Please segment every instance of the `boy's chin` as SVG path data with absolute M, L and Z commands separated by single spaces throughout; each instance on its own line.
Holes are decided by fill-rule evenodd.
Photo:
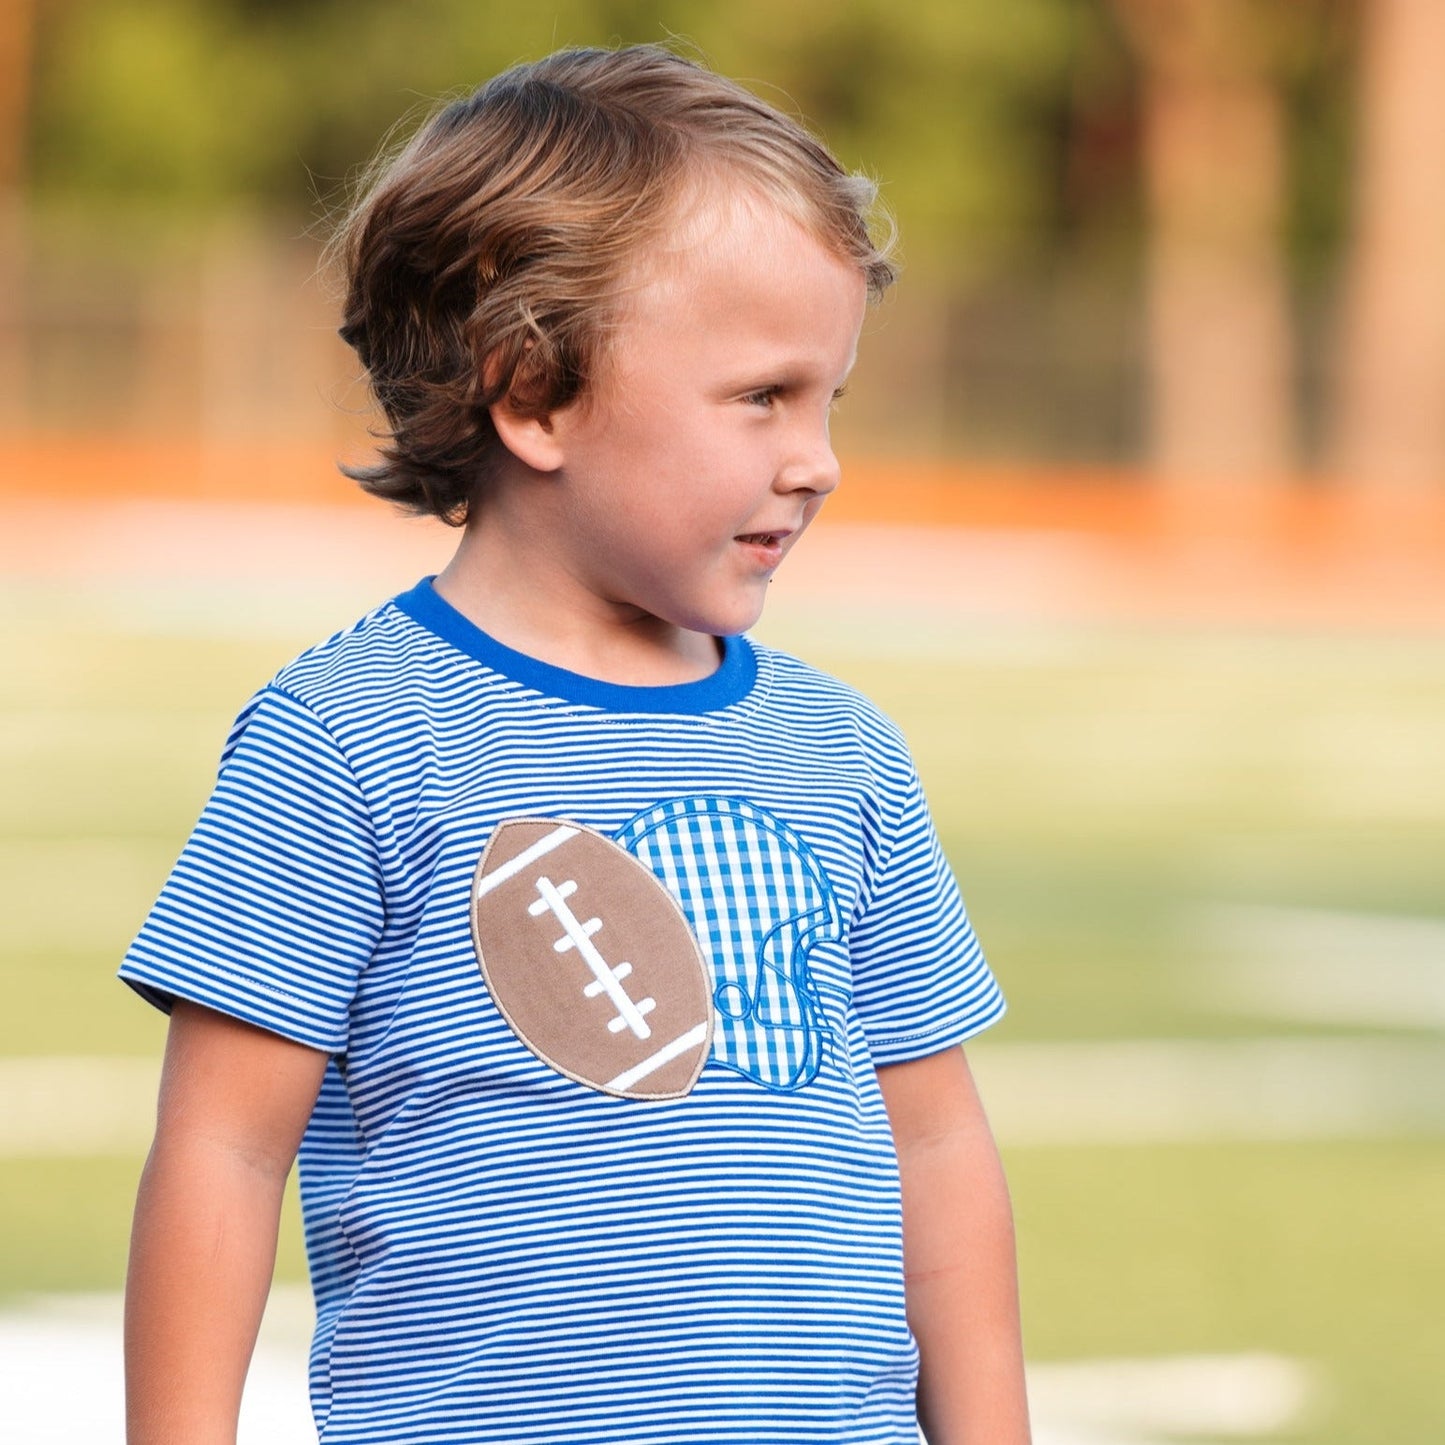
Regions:
M 671 608 L 659 608 L 651 614 L 664 629 L 676 634 L 692 634 L 711 639 L 739 635 L 752 629 L 763 615 L 767 598 L 767 586 L 765 582 L 755 587 L 734 588 L 688 599 L 680 599 Z
M 758 623 L 764 611 L 763 599 L 759 598 L 755 605 L 740 605 L 718 610 L 707 618 L 701 619 L 702 625 L 692 629 L 711 637 L 724 637 L 738 635 L 748 631 Z

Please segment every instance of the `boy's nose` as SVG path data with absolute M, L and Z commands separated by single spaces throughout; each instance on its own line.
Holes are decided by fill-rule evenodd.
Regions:
M 810 438 L 779 472 L 779 490 L 790 492 L 806 491 L 818 496 L 825 496 L 836 488 L 841 478 L 841 468 L 826 431 L 820 437 Z

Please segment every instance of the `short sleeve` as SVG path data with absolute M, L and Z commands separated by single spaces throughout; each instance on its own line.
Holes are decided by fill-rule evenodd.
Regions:
M 920 782 L 910 763 L 902 806 L 891 840 L 886 840 L 878 870 L 861 903 L 849 935 L 855 1006 L 875 1063 L 886 1064 L 923 1056 L 962 1042 L 997 1021 L 1006 1009 L 1002 993 L 986 962 L 931 819 Z
M 361 973 L 378 943 L 384 920 L 380 867 L 370 810 L 349 764 L 329 731 L 308 708 L 282 691 L 269 687 L 243 710 L 226 744 L 217 785 L 163 889 L 123 962 L 119 975 L 145 998 L 168 1011 L 176 997 L 201 1004 L 329 1053 L 343 1052 L 346 1047 L 349 1009 Z

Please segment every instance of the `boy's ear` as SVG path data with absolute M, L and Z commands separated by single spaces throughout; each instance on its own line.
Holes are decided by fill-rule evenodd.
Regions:
M 509 396 L 489 407 L 489 413 L 498 436 L 504 446 L 527 467 L 537 472 L 553 472 L 560 468 L 563 460 L 561 448 L 549 415 L 535 416 L 516 410 Z

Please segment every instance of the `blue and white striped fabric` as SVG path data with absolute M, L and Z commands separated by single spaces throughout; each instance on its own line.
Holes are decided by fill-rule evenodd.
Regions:
M 163 1008 L 179 995 L 334 1055 L 301 1155 L 302 1193 L 318 1320 L 311 1379 L 321 1441 L 397 1445 L 785 1445 L 915 1445 L 916 1351 L 905 1323 L 897 1171 L 874 1068 L 955 1045 L 995 1020 L 1004 1006 L 964 913 L 905 748 L 893 727 L 852 690 L 787 656 L 732 638 L 713 677 L 677 687 L 633 688 L 595 682 L 518 655 L 478 631 L 424 583 L 291 664 L 246 707 L 227 743 L 216 790 L 122 969 L 123 978 Z M 687 1098 L 661 1102 L 618 1098 L 565 1077 L 522 1044 L 488 994 L 470 936 L 472 871 L 497 824 L 515 817 L 566 819 L 611 836 L 656 873 L 681 904 L 716 979 L 713 1055 Z

